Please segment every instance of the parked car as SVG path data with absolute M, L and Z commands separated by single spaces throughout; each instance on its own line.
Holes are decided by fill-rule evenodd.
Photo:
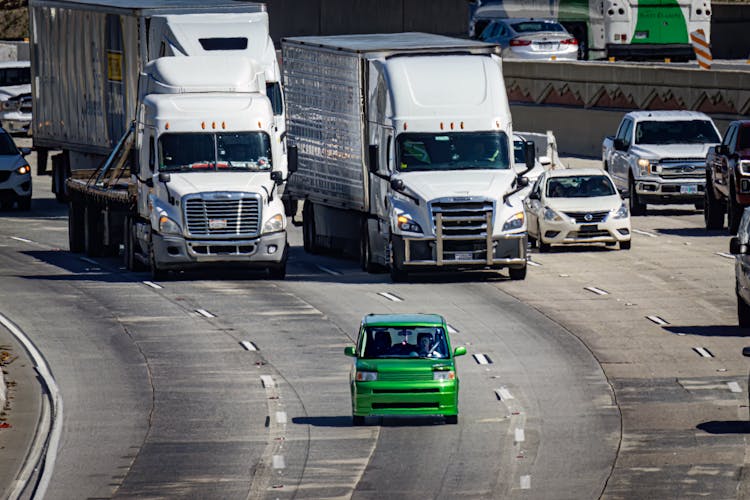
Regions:
M 361 322 L 357 345 L 345 348 L 345 354 L 355 358 L 350 375 L 350 384 L 354 425 L 363 425 L 366 416 L 399 415 L 442 415 L 448 424 L 456 424 L 458 420 L 459 379 L 456 370 L 455 357 L 466 354 L 465 347 L 452 348 L 446 321 L 442 316 L 435 314 L 368 314 Z
M 513 58 L 543 60 L 576 60 L 578 56 L 578 41 L 558 21 L 547 19 L 519 18 L 517 19 L 496 19 L 491 22 L 480 35 L 479 39 L 486 42 L 499 44 L 502 49 L 502 56 L 506 58 Z
M 0 129 L 0 208 L 7 210 L 12 208 L 15 202 L 20 210 L 31 210 L 32 184 L 31 169 L 24 157 L 31 153 L 31 148 L 17 148 L 11 136 L 7 131 Z
M 620 249 L 627 250 L 631 245 L 631 227 L 630 216 L 627 204 L 618 193 L 610 176 L 604 171 L 595 168 L 579 169 L 551 170 L 541 175 L 524 202 L 528 220 L 529 241 L 532 247 L 538 245 L 540 252 L 548 252 L 552 244 L 606 243 L 609 247 L 619 243 Z
M 0 127 L 11 133 L 28 131 L 31 118 L 31 90 L 30 61 L 9 61 L 0 63 Z
M 708 149 L 706 160 L 706 180 L 704 217 L 706 229 L 721 229 L 724 225 L 724 214 L 728 214 L 728 221 L 729 233 L 736 234 L 744 208 L 750 205 L 750 119 L 731 122 L 720 145 Z
M 602 156 L 603 166 L 612 176 L 618 189 L 628 194 L 631 215 L 646 215 L 647 204 L 695 204 L 696 208 L 702 209 L 704 201 L 706 155 L 709 148 L 720 142 L 720 135 L 713 121 L 705 113 L 690 111 L 635 111 L 625 114 L 615 136 L 606 136 L 602 144 Z
M 746 207 L 738 225 L 737 235 L 730 239 L 729 252 L 735 256 L 735 276 L 738 323 L 740 327 L 746 328 L 750 328 L 750 207 Z

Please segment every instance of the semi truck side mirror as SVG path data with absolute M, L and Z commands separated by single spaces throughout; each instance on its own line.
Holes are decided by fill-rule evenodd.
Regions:
M 270 176 L 271 180 L 275 182 L 278 186 L 279 185 L 283 184 L 283 177 L 282 172 L 278 171 L 271 171 Z
M 287 166 L 289 174 L 296 172 L 298 168 L 298 149 L 296 145 L 290 145 L 287 149 L 287 160 L 288 164 Z
M 529 182 L 528 178 L 521 175 L 520 175 L 518 176 L 517 177 L 517 183 L 518 187 L 527 187 L 529 183 Z
M 161 172 L 158 177 L 159 177 L 159 181 L 163 183 L 167 183 L 171 181 L 171 176 L 169 173 Z
M 369 145 L 368 154 L 369 171 L 372 173 L 377 173 L 379 170 L 378 160 L 379 156 L 379 149 L 378 145 Z
M 403 180 L 399 179 L 392 179 L 390 182 L 391 188 L 395 191 L 403 191 L 404 187 L 404 185 Z
M 526 165 L 529 171 L 535 166 L 536 155 L 534 142 L 528 141 L 525 144 L 525 155 Z

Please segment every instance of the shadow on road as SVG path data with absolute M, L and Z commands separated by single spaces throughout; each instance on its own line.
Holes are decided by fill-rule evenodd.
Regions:
M 393 416 L 384 416 L 382 417 L 366 417 L 364 426 L 369 426 L 378 425 L 382 427 L 421 427 L 439 425 L 445 425 L 444 418 L 437 416 L 433 417 Z M 310 425 L 318 427 L 352 427 L 353 425 L 351 416 L 329 416 L 307 417 L 295 417 L 291 419 L 294 424 L 305 425 Z
M 750 329 L 741 328 L 737 326 L 723 325 L 699 325 L 695 326 L 667 326 L 661 327 L 666 331 L 675 334 L 680 334 L 709 337 L 750 337 Z
M 311 425 L 317 427 L 352 427 L 352 420 L 351 416 L 320 416 L 316 417 L 295 417 L 291 419 L 294 424 L 305 425 Z
M 696 428 L 710 434 L 745 434 L 750 433 L 750 422 L 746 421 L 711 421 L 698 424 Z
M 724 236 L 728 238 L 730 237 L 726 230 L 706 230 L 705 228 L 697 227 L 691 228 L 668 228 L 654 229 L 653 231 L 658 234 L 685 237 L 711 237 Z

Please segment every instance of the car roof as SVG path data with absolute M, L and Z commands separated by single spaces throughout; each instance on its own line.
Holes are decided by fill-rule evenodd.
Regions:
M 605 171 L 598 168 L 592 167 L 590 168 L 581 168 L 569 169 L 549 170 L 548 173 L 548 177 L 569 177 L 583 175 L 608 175 Z
M 444 322 L 444 318 L 437 314 L 427 314 L 416 313 L 412 314 L 369 314 L 363 318 L 362 323 L 366 326 L 441 326 Z
M 0 69 L 9 68 L 19 68 L 30 67 L 30 61 L 26 60 L 28 61 L 6 61 L 0 62 Z
M 649 119 L 655 121 L 665 121 L 680 120 L 693 119 L 712 120 L 709 116 L 702 112 L 683 110 L 662 110 L 657 111 L 637 111 L 629 112 L 626 116 L 639 120 Z

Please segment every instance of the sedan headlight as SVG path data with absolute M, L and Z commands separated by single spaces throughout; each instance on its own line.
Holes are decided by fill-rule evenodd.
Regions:
M 525 215 L 522 211 L 516 213 L 507 219 L 503 226 L 502 231 L 506 231 L 518 229 L 522 228 L 524 224 L 525 219 Z
M 563 219 L 556 211 L 549 207 L 545 207 L 543 216 L 545 221 L 554 221 L 558 222 L 563 221 Z
M 377 379 L 377 372 L 371 371 L 357 371 L 356 374 L 356 380 L 359 381 L 376 381 Z
M 180 234 L 181 232 L 180 226 L 174 221 L 165 215 L 162 215 L 159 220 L 159 229 L 160 233 L 165 234 Z
M 397 220 L 398 228 L 403 231 L 408 232 L 419 233 L 423 233 L 421 226 L 417 223 L 413 221 L 411 217 L 405 214 L 400 214 L 402 215 L 398 215 Z
M 23 165 L 16 170 L 17 173 L 21 175 L 29 174 L 31 170 L 30 166 L 28 165 Z
M 267 221 L 264 225 L 263 229 L 263 233 L 268 233 L 282 231 L 284 227 L 285 222 L 283 214 L 276 214 Z
M 446 371 L 433 371 L 433 380 L 439 380 L 443 381 L 450 380 L 454 380 L 455 378 L 455 372 L 451 370 L 450 371 L 444 370 Z
M 623 202 L 619 208 L 615 211 L 614 212 L 613 219 L 621 219 L 626 218 L 629 216 L 629 212 L 627 203 Z

